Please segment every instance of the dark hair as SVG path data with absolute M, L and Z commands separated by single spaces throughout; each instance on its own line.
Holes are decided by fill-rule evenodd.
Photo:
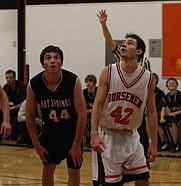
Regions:
M 141 49 L 142 51 L 142 55 L 141 53 L 138 57 L 138 62 L 142 60 L 140 59 L 143 59 L 146 48 L 146 46 L 143 40 L 144 39 L 139 38 L 141 37 L 136 34 L 131 34 L 127 33 L 125 37 L 126 38 L 130 37 L 136 39 L 137 43 L 137 49 Z
M 86 83 L 87 81 L 94 82 L 96 85 L 97 80 L 95 76 L 96 75 L 90 74 L 86 76 L 85 81 Z
M 152 73 L 152 75 L 156 77 L 157 81 L 156 79 L 156 86 L 158 84 L 159 80 L 159 78 L 157 74 L 156 73 Z
M 16 72 L 10 69 L 11 70 L 7 70 L 5 73 L 5 75 L 8 74 L 13 74 L 14 77 L 16 77 Z
M 168 82 L 171 80 L 175 81 L 175 82 L 178 87 L 178 81 L 174 78 L 168 78 L 166 82 L 166 87 L 168 87 Z
M 40 55 L 40 61 L 43 66 L 44 62 L 44 57 L 46 53 L 54 52 L 59 54 L 60 57 L 63 64 L 63 52 L 59 47 L 51 45 L 50 45 L 46 47 L 42 50 L 42 51 Z

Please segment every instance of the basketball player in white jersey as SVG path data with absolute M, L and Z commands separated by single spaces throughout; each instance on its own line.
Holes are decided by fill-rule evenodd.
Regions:
M 137 34 L 127 34 L 122 43 L 120 52 L 122 59 L 119 63 L 113 64 L 105 67 L 100 76 L 99 84 L 97 93 L 93 107 L 91 122 L 91 145 L 94 151 L 100 153 L 103 161 L 105 176 L 105 185 L 112 186 L 114 185 L 119 186 L 129 181 L 136 181 L 135 186 L 148 186 L 149 171 L 146 162 L 143 147 L 140 143 L 137 129 L 140 125 L 145 107 L 147 107 L 148 119 L 148 128 L 150 133 L 151 143 L 148 149 L 148 161 L 154 161 L 157 155 L 157 117 L 155 103 L 154 88 L 154 84 L 152 81 L 151 73 L 144 68 L 138 65 L 139 58 L 143 57 L 145 50 L 145 43 Z M 93 168 L 93 177 L 97 175 L 97 170 Z

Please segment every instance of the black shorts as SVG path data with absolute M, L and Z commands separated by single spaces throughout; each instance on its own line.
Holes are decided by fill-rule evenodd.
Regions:
M 62 160 L 66 159 L 67 161 L 67 167 L 70 168 L 75 169 L 79 169 L 81 166 L 78 167 L 74 165 L 71 155 L 69 153 L 73 143 L 75 134 L 75 131 L 69 128 L 69 130 L 67 130 L 68 128 L 61 127 L 61 129 L 59 128 L 52 128 L 47 131 L 47 130 L 42 131 L 40 138 L 40 144 L 44 147 L 45 147 L 48 152 L 48 155 L 46 155 L 46 159 L 48 160 L 48 163 L 57 165 L 60 164 Z M 81 151 L 82 153 L 83 151 L 83 141 L 80 147 Z

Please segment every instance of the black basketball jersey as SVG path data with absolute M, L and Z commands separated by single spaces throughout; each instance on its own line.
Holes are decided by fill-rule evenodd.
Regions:
M 73 93 L 77 77 L 77 75 L 73 74 L 73 73 L 66 70 L 62 69 L 62 79 L 59 84 L 57 88 L 55 90 L 51 90 L 46 84 L 44 77 L 44 72 L 42 72 L 37 75 L 30 80 L 30 84 L 35 95 L 36 99 L 40 105 L 42 113 L 42 124 L 48 126 L 45 128 L 51 128 L 51 126 L 70 126 L 74 128 L 75 130 L 76 126 L 77 118 L 77 114 L 75 110 L 74 101 L 73 102 L 74 97 Z

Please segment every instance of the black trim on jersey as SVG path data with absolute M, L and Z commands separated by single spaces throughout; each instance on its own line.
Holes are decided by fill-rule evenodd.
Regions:
M 126 88 L 129 88 L 135 85 L 142 77 L 145 72 L 145 68 L 143 66 L 141 72 L 139 74 L 129 85 L 124 82 L 127 82 L 123 80 L 125 79 L 124 76 L 121 71 L 120 66 L 120 64 L 119 66 L 117 62 L 116 64 L 117 70 L 119 75 L 122 82 Z
M 151 81 L 153 76 L 152 77 L 152 73 L 150 73 L 150 76 L 148 86 L 148 92 L 149 90 L 151 85 Z

